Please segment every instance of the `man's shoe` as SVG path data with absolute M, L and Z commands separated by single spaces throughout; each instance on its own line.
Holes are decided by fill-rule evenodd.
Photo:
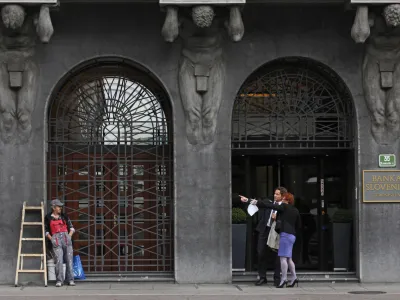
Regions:
M 61 287 L 62 285 L 62 283 L 60 282 L 56 282 L 56 286 L 55 284 L 56 287 Z
M 71 281 L 67 284 L 70 286 L 75 286 L 75 285 L 74 281 Z
M 260 286 L 267 283 L 267 279 L 265 278 L 260 278 L 255 284 L 256 286 Z

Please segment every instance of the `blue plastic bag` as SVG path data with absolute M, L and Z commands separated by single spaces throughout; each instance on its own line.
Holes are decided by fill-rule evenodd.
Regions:
M 81 260 L 79 255 L 77 255 L 73 257 L 73 265 L 74 279 L 82 280 L 86 279 L 84 271 L 82 265 Z

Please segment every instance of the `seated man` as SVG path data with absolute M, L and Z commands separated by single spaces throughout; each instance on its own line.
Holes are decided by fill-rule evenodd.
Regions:
M 45 220 L 45 236 L 50 240 L 55 256 L 56 287 L 61 287 L 64 281 L 63 262 L 66 264 L 66 276 L 65 280 L 70 286 L 74 286 L 73 257 L 72 236 L 75 231 L 70 220 L 67 215 L 62 212 L 63 203 L 60 200 L 56 199 L 51 201 L 52 212 L 46 215 Z

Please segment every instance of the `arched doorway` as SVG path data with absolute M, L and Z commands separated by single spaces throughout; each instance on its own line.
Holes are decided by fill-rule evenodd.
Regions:
M 146 71 L 117 59 L 105 59 L 89 62 L 73 71 L 58 85 L 50 106 L 48 120 L 47 187 L 48 199 L 58 198 L 65 202 L 65 211 L 70 217 L 77 231 L 73 238 L 75 254 L 79 254 L 85 271 L 89 274 L 152 272 L 173 272 L 173 182 L 171 108 L 169 100 L 161 85 Z
M 349 271 L 354 268 L 352 240 L 341 255 L 351 256 L 346 264 L 339 267 L 338 252 L 335 247 L 336 222 L 340 215 L 346 217 L 351 224 L 354 212 L 354 180 L 355 176 L 354 159 L 354 121 L 353 102 L 350 92 L 341 78 L 327 66 L 310 59 L 295 57 L 290 57 L 275 60 L 263 66 L 252 74 L 242 86 L 235 101 L 232 120 L 232 193 L 244 193 L 255 198 L 272 198 L 275 187 L 284 186 L 295 195 L 297 206 L 302 216 L 304 227 L 295 245 L 295 259 L 300 269 L 307 270 L 330 271 L 341 269 Z M 259 217 L 253 217 L 247 224 L 247 245 L 245 270 L 257 270 L 257 233 L 255 229 Z M 350 225 L 343 234 L 347 237 L 353 233 Z M 241 205 L 233 203 L 233 207 Z

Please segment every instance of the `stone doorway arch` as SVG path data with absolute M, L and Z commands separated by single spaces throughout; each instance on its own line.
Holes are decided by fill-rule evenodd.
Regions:
M 277 186 L 285 186 L 294 194 L 300 209 L 304 210 L 305 221 L 310 223 L 310 233 L 299 239 L 300 247 L 298 261 L 304 262 L 304 268 L 316 269 L 320 271 L 333 271 L 334 265 L 333 216 L 337 210 L 350 210 L 354 219 L 356 208 L 354 189 L 356 177 L 355 158 L 355 111 L 352 96 L 344 81 L 329 67 L 312 59 L 300 57 L 287 57 L 274 60 L 262 66 L 249 76 L 239 90 L 233 107 L 231 140 L 232 146 L 232 179 L 233 207 L 240 207 L 235 195 L 239 193 L 255 198 L 267 198 L 272 199 L 274 190 Z M 247 244 L 245 266 L 236 268 L 248 271 L 257 271 L 257 242 L 255 229 L 261 218 L 261 213 L 247 221 Z M 317 228 L 330 228 L 323 232 Z M 349 268 L 354 270 L 356 261 Z M 235 233 L 233 233 L 233 245 L 235 245 Z M 349 242 L 350 249 L 354 243 Z M 232 258 L 235 262 L 235 252 Z
M 48 114 L 47 199 L 58 198 L 65 203 L 65 210 L 72 220 L 77 231 L 73 238 L 75 255 L 79 253 L 86 273 L 91 274 L 113 274 L 157 272 L 173 273 L 174 259 L 173 240 L 173 167 L 172 110 L 170 101 L 161 84 L 143 67 L 121 58 L 102 58 L 86 62 L 73 70 L 59 83 L 50 102 Z

